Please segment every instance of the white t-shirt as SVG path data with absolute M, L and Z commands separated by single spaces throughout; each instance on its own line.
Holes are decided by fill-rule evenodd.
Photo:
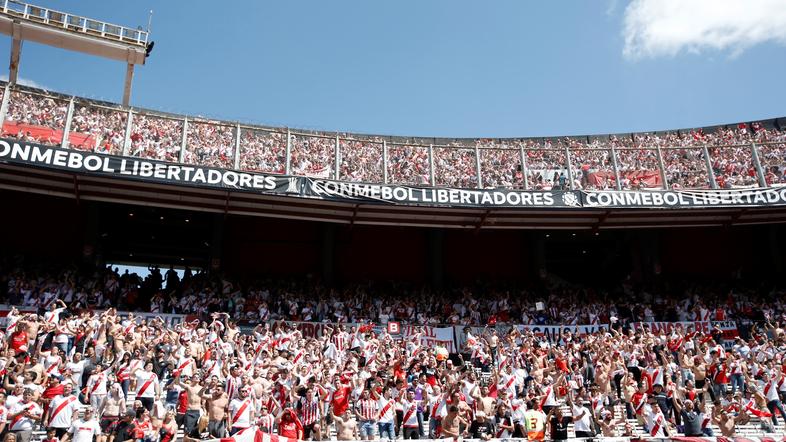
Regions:
M 9 414 L 13 415 L 21 412 L 25 410 L 31 414 L 40 416 L 42 414 L 42 410 L 40 406 L 34 402 L 23 403 L 20 401 L 13 406 L 9 411 Z M 20 414 L 20 418 L 11 426 L 10 430 L 18 430 L 25 431 L 32 430 L 35 421 L 28 417 L 22 417 Z
M 68 362 L 65 367 L 72 372 L 71 376 L 71 380 L 73 384 L 77 387 L 81 387 L 82 381 L 82 377 L 86 361 L 81 359 L 79 362 Z
M 91 375 L 87 383 L 87 391 L 89 395 L 106 395 L 107 391 L 106 382 L 107 378 L 105 372 L 95 374 Z
M 253 407 L 250 398 L 246 398 L 245 400 L 237 399 L 232 400 L 229 407 L 230 414 L 230 418 L 232 421 L 232 427 L 243 428 L 247 428 L 251 426 L 251 411 Z M 238 414 L 244 403 L 248 404 L 241 413 Z
M 590 410 L 583 406 L 575 405 L 572 408 L 572 413 L 574 418 L 577 417 L 582 416 L 580 419 L 574 422 L 574 430 L 576 431 L 591 432 L 591 414 Z
M 85 422 L 83 419 L 79 419 L 74 421 L 67 433 L 72 434 L 72 442 L 92 442 L 94 436 L 101 435 L 101 430 L 98 422 L 94 419 Z
M 393 423 L 395 416 L 395 402 L 391 399 L 386 399 L 382 397 L 378 399 L 379 418 L 378 423 Z
M 71 427 L 73 414 L 80 406 L 79 401 L 73 396 L 64 396 L 60 395 L 52 399 L 48 412 L 50 417 L 50 421 L 49 426 L 56 428 L 67 428 Z M 67 404 L 60 408 L 63 403 Z M 58 413 L 53 416 L 56 411 Z
M 156 395 L 156 391 L 158 383 L 158 378 L 156 374 L 152 372 L 138 371 L 136 375 L 137 395 L 136 397 L 141 398 L 154 398 Z M 142 388 L 146 385 L 148 386 L 142 391 Z M 148 381 L 150 381 L 148 385 Z
M 57 308 L 52 311 L 46 312 L 44 313 L 44 317 L 45 321 L 46 321 L 53 324 L 57 324 L 59 321 L 60 314 L 66 309 L 63 308 Z

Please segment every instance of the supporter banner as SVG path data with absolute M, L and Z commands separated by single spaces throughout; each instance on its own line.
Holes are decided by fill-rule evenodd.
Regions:
M 451 353 L 457 352 L 454 339 L 453 327 L 437 327 L 406 325 L 400 325 L 400 333 L 393 336 L 394 339 L 408 339 L 418 333 L 422 334 L 420 338 L 420 345 L 431 348 L 438 347 L 444 347 Z M 288 322 L 288 324 L 296 327 L 305 338 L 317 338 L 322 336 L 326 333 L 328 328 L 336 328 L 337 324 L 309 322 Z M 387 331 L 387 324 L 375 324 L 371 329 L 378 335 Z M 352 327 L 358 327 L 365 324 L 353 323 L 343 323 L 347 331 Z
M 563 334 L 568 331 L 575 336 L 584 336 L 598 332 L 604 332 L 608 331 L 608 326 L 596 324 L 598 325 L 569 325 L 561 326 L 557 325 L 553 326 L 547 325 L 517 325 L 519 332 L 526 333 L 532 332 L 535 336 L 546 338 L 550 343 L 561 343 Z
M 659 191 L 655 190 L 607 191 L 531 191 L 504 189 L 467 189 L 420 187 L 396 185 L 340 182 L 325 179 L 261 174 L 190 165 L 177 164 L 138 158 L 113 156 L 4 139 L 0 139 L 0 162 L 41 167 L 78 173 L 166 184 L 175 184 L 304 197 L 318 199 L 372 203 L 452 207 L 559 208 L 570 209 L 593 208 L 660 208 L 786 206 L 786 186 L 761 189 Z
M 598 332 L 604 332 L 608 330 L 608 326 L 601 324 L 594 324 L 592 325 L 514 325 L 518 330 L 525 334 L 531 332 L 538 337 L 544 338 L 544 340 L 553 344 L 558 344 L 563 343 L 562 337 L 564 332 L 569 332 L 575 336 L 584 336 Z M 455 330 L 457 345 L 458 349 L 463 350 L 467 340 L 466 334 L 464 326 L 455 326 Z M 489 328 L 481 327 L 469 327 L 471 334 L 476 337 L 480 336 Z M 513 325 L 500 325 L 495 328 L 500 334 L 508 331 Z
M 700 332 L 706 334 L 710 333 L 716 326 L 723 332 L 723 343 L 726 348 L 731 347 L 735 339 L 740 336 L 735 321 L 695 321 L 693 322 L 635 322 L 630 325 L 635 330 L 640 330 L 646 327 L 656 335 L 669 335 L 679 324 L 685 332 Z

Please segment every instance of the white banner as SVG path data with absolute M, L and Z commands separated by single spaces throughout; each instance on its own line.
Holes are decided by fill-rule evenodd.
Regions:
M 574 336 L 585 336 L 597 332 L 604 332 L 608 330 L 608 325 L 601 324 L 595 325 L 518 325 L 514 326 L 522 333 L 525 334 L 531 332 L 536 336 L 542 338 L 551 343 L 556 344 L 562 343 L 562 336 L 566 331 L 571 333 Z M 456 326 L 455 328 L 458 347 L 461 351 L 465 351 L 466 338 L 465 327 L 461 326 Z M 469 327 L 471 333 L 476 337 L 481 336 L 488 327 Z M 498 333 L 505 333 L 512 327 L 511 325 L 497 326 Z
M 723 332 L 723 343 L 724 347 L 729 348 L 733 345 L 735 339 L 740 336 L 735 321 L 694 321 L 692 322 L 635 322 L 630 325 L 636 331 L 644 329 L 648 329 L 654 334 L 668 336 L 676 329 L 681 328 L 683 333 L 687 333 L 700 332 L 704 334 L 709 334 L 716 326 Z
M 405 325 L 401 325 L 399 334 L 393 336 L 394 339 L 408 339 L 421 332 L 420 345 L 430 348 L 434 348 L 438 346 L 444 347 L 451 353 L 457 352 L 454 339 L 453 327 L 438 327 Z M 338 324 L 328 323 L 302 322 L 290 322 L 287 324 L 294 325 L 298 329 L 305 338 L 316 338 L 324 335 L 328 327 L 335 329 Z M 372 330 L 378 335 L 387 331 L 387 324 L 373 325 Z M 351 327 L 359 327 L 368 324 L 352 323 L 342 323 L 348 332 Z
M 518 330 L 524 334 L 531 332 L 538 337 L 543 337 L 551 343 L 562 343 L 562 337 L 566 332 L 570 332 L 574 336 L 584 336 L 598 332 L 605 332 L 609 329 L 607 325 L 595 324 L 597 325 L 566 325 L 562 326 L 556 325 L 517 325 Z

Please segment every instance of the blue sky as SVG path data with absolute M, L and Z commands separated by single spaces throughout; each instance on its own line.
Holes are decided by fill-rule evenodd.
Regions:
M 108 1 L 84 0 L 73 2 L 38 0 L 36 4 L 134 27 L 147 24 L 149 10 L 153 9 L 152 38 L 157 44 L 146 65 L 137 68 L 131 104 L 155 109 L 253 123 L 313 129 L 401 135 L 475 137 L 541 136 L 658 130 L 786 116 L 786 21 L 784 0 L 752 0 L 743 13 L 730 0 L 658 0 L 536 1 L 502 0 L 487 2 L 455 0 L 335 1 Z M 28 43 L 23 48 L 20 76 L 54 90 L 113 101 L 120 101 L 125 65 Z M 7 58 L 11 38 L 1 37 L 0 50 Z M 667 3 L 691 4 L 676 12 Z

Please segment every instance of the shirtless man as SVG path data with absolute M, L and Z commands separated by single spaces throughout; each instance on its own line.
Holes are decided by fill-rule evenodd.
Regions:
M 619 437 L 617 427 L 622 424 L 626 423 L 626 420 L 622 417 L 618 419 L 614 420 L 614 415 L 609 411 L 604 409 L 600 414 L 598 421 L 598 424 L 604 437 Z
M 744 424 L 750 421 L 746 411 L 742 410 L 736 417 L 723 410 L 722 407 L 716 407 L 713 416 L 713 423 L 719 427 L 721 434 L 725 437 L 731 437 L 735 436 L 736 428 L 737 423 Z
M 203 397 L 201 395 L 203 388 L 200 384 L 199 380 L 197 376 L 192 377 L 190 385 L 182 381 L 188 378 L 179 376 L 176 379 L 177 384 L 186 392 L 188 401 L 187 410 L 184 417 L 184 435 L 190 437 L 195 438 L 199 437 L 198 425 Z
M 217 384 L 217 378 L 213 378 L 210 384 L 201 390 L 201 397 L 207 401 L 208 420 L 208 430 L 211 436 L 217 438 L 221 438 L 226 437 L 226 416 L 229 400 L 224 388 Z
M 596 372 L 596 377 L 595 382 L 599 386 L 601 394 L 608 395 L 612 394 L 611 383 L 611 369 L 610 364 L 606 363 L 606 358 L 604 357 L 597 363 Z
M 480 389 L 480 396 L 476 400 L 478 404 L 478 410 L 484 412 L 488 416 L 492 416 L 495 411 L 495 399 L 489 396 L 489 388 L 486 386 L 482 386 Z
M 114 384 L 111 388 L 109 393 L 103 403 L 102 407 L 99 411 L 100 421 L 99 421 L 102 431 L 101 440 L 105 440 L 108 442 L 113 442 L 114 436 L 115 428 L 123 415 L 126 413 L 126 399 L 119 384 Z
M 683 353 L 681 353 L 683 366 L 689 368 L 692 372 L 694 376 L 694 380 L 695 388 L 699 390 L 704 390 L 706 379 L 706 364 L 701 356 L 697 356 L 690 358 Z M 699 399 L 704 402 L 704 395 L 700 393 Z
M 449 437 L 456 438 L 462 436 L 462 429 L 461 431 L 462 425 L 466 428 L 468 428 L 468 424 L 466 420 L 459 416 L 459 408 L 455 405 L 451 405 L 448 409 L 448 413 L 442 420 L 442 437 L 451 438 Z M 466 429 L 463 434 L 465 437 L 467 434 Z
M 334 416 L 334 420 L 336 424 L 337 432 L 337 439 L 342 441 L 353 440 L 358 440 L 358 433 L 357 422 L 351 412 L 348 411 L 339 416 Z

